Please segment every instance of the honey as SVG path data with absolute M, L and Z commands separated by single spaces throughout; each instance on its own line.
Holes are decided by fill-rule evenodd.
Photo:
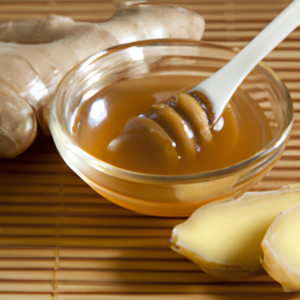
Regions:
M 167 175 L 191 174 L 215 170 L 230 166 L 249 158 L 259 151 L 272 140 L 272 133 L 267 120 L 262 110 L 257 103 L 241 90 L 237 91 L 227 107 L 220 121 L 209 130 L 211 137 L 201 135 L 193 122 L 184 110 L 167 105 L 163 102 L 179 92 L 186 92 L 205 79 L 197 76 L 173 76 L 151 76 L 121 81 L 98 93 L 85 103 L 76 119 L 73 129 L 74 137 L 80 147 L 91 155 L 109 164 L 122 168 L 143 173 Z

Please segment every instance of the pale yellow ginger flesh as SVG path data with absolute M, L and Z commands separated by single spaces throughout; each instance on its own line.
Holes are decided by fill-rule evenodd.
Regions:
M 164 5 L 149 4 L 145 5 L 141 4 L 130 6 L 131 2 L 115 0 L 116 10 L 114 15 L 111 19 L 100 23 L 76 22 L 67 17 L 52 15 L 44 19 L 35 20 L 13 21 L 0 24 L 0 84 L 7 90 L 4 97 L 0 96 L 0 157 L 8 158 L 16 156 L 28 148 L 36 137 L 37 120 L 44 133 L 50 134 L 48 126 L 50 107 L 56 88 L 65 74 L 75 66 L 95 53 L 110 47 L 135 41 L 166 38 L 179 38 L 200 40 L 204 30 L 204 19 L 199 15 L 186 9 Z M 18 108 L 23 108 L 22 113 L 18 112 Z M 6 108 L 12 106 L 11 110 Z
M 291 292 L 300 291 L 300 204 L 287 210 L 277 217 L 268 230 L 262 242 L 263 257 L 261 261 L 265 269 L 269 274 L 272 277 L 282 285 L 284 291 Z
M 261 245 L 262 240 L 266 232 L 273 221 L 278 215 L 287 209 L 300 203 L 300 189 L 286 189 L 277 191 L 250 193 L 245 194 L 242 198 L 225 202 L 216 202 L 206 205 L 195 211 L 189 219 L 183 223 L 178 225 L 173 229 L 172 238 L 172 249 L 176 251 L 190 259 L 200 266 L 204 271 L 216 277 L 229 280 L 237 280 L 251 276 L 262 269 L 259 258 L 262 254 Z

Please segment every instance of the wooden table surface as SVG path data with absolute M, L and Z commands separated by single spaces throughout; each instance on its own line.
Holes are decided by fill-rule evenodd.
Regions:
M 33 146 L 23 154 L 13 160 L 0 160 L 0 300 L 20 299 L 43 300 L 57 299 L 61 300 L 110 299 L 197 299 L 203 300 L 256 299 L 300 299 L 300 295 L 296 293 L 284 294 L 279 284 L 275 283 L 268 275 L 264 274 L 252 279 L 234 283 L 225 282 L 214 278 L 202 272 L 191 262 L 170 250 L 169 240 L 172 228 L 184 220 L 180 218 L 160 218 L 143 216 L 116 206 L 98 195 L 71 171 L 61 159 L 51 139 L 40 135 Z M 228 46 L 242 48 L 286 6 L 292 1 L 288 0 L 185 0 L 166 0 L 165 3 L 180 5 L 201 14 L 206 19 L 206 29 L 203 40 Z M 288 183 L 300 182 L 300 27 L 298 28 L 264 60 L 283 80 L 289 89 L 294 102 L 295 114 L 295 121 L 290 141 L 281 159 L 265 179 L 254 188 L 259 189 L 274 189 Z M 0 22 L 16 19 L 43 17 L 50 13 L 63 14 L 82 21 L 102 21 L 113 15 L 113 4 L 107 0 L 61 0 L 54 1 L 34 0 L 30 1 L 20 0 L 5 1 L 0 0 Z

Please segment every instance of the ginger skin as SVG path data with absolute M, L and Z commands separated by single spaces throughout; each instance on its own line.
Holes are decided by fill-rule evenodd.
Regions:
M 204 30 L 204 20 L 200 15 L 182 8 L 160 5 L 141 4 L 130 6 L 123 1 L 120 6 L 116 5 L 115 15 L 107 21 L 99 23 L 76 22 L 65 16 L 51 15 L 44 19 L 7 22 L 0 25 L 0 157 L 7 158 L 15 157 L 28 148 L 35 139 L 38 123 L 45 134 L 50 135 L 48 124 L 50 107 L 52 99 L 58 84 L 65 74 L 76 65 L 93 54 L 106 48 L 121 44 L 139 40 L 163 38 L 180 38 L 200 40 Z

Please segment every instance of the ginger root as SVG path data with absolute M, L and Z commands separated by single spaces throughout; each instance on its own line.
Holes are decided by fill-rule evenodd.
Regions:
M 8 158 L 17 156 L 30 146 L 36 135 L 38 122 L 45 134 L 50 134 L 48 126 L 49 114 L 51 102 L 57 86 L 65 74 L 76 65 L 91 55 L 106 48 L 121 44 L 140 40 L 164 38 L 180 38 L 200 40 L 204 30 L 204 20 L 200 15 L 182 8 L 160 5 L 140 4 L 131 6 L 121 1 L 115 0 L 116 8 L 114 16 L 107 21 L 100 23 L 75 22 L 67 17 L 51 15 L 45 19 L 18 21 L 0 24 L 0 157 Z

